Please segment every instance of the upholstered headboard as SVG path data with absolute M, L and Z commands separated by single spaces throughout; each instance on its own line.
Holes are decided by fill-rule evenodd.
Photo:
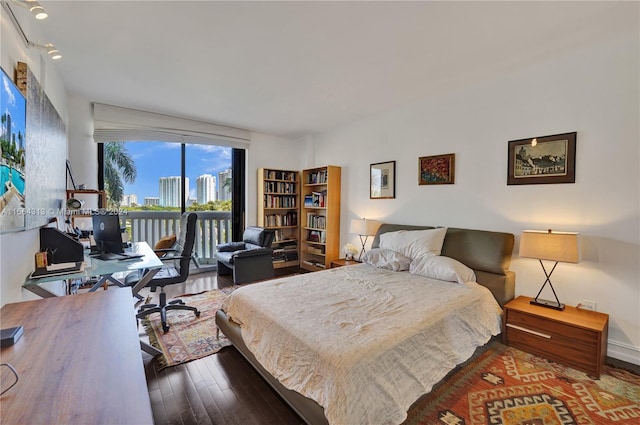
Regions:
M 441 255 L 456 259 L 474 270 L 477 282 L 488 288 L 492 293 L 501 306 L 515 297 L 515 274 L 509 270 L 514 242 L 514 235 L 509 233 L 455 228 L 448 228 L 444 241 Z M 372 248 L 378 248 L 380 239 L 379 234 L 402 230 L 416 230 L 433 229 L 433 226 L 416 226 L 385 223 L 381 225 L 372 243 Z

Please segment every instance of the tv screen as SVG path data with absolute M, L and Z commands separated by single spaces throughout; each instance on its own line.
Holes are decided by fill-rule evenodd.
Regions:
M 103 253 L 124 253 L 122 240 L 119 216 L 116 214 L 105 214 L 97 213 L 92 216 L 93 228 L 93 236 L 96 246 L 97 251 Z
M 25 215 L 23 211 L 25 207 L 25 188 L 26 180 L 25 176 L 26 144 L 26 102 L 25 98 L 3 69 L 0 75 L 1 79 L 0 98 L 0 113 L 2 118 L 0 132 L 0 232 L 25 228 Z

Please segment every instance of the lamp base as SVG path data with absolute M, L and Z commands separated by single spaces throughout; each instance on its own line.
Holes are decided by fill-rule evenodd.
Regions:
M 561 311 L 565 309 L 565 304 L 553 301 L 548 300 L 538 299 L 534 299 L 530 300 L 530 304 L 548 308 L 550 308 Z

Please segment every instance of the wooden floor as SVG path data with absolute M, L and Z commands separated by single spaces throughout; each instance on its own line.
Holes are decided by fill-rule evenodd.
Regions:
M 305 424 L 296 414 L 270 387 L 234 347 L 226 347 L 216 354 L 181 365 L 159 371 L 157 363 L 151 356 L 143 353 L 146 374 L 155 425 L 169 424 L 176 425 L 198 424 L 227 425 Z M 168 299 L 187 293 L 195 293 L 233 285 L 230 279 L 217 277 L 215 271 L 193 275 L 185 284 L 170 285 L 165 288 Z M 144 328 L 140 326 L 139 330 L 144 334 Z M 153 300 L 157 302 L 157 294 Z

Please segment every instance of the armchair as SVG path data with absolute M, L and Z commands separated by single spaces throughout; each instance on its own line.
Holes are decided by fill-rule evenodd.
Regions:
M 228 275 L 233 274 L 233 280 L 234 284 L 239 284 L 273 277 L 274 273 L 271 244 L 274 238 L 275 232 L 273 229 L 267 229 L 259 227 L 250 226 L 243 232 L 243 242 L 234 242 L 218 245 L 215 257 L 217 261 L 218 269 L 218 275 Z

